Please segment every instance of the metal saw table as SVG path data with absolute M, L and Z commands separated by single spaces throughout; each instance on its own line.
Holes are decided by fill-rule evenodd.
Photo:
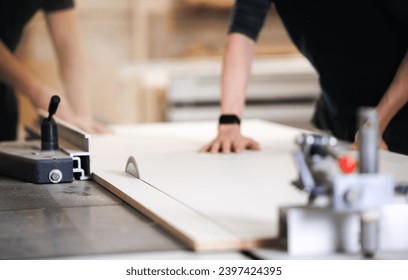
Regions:
M 124 259 L 226 259 L 247 259 L 244 255 L 237 252 L 227 252 L 215 254 L 198 254 L 188 251 L 183 245 L 137 211 L 93 181 L 75 181 L 71 183 L 61 184 L 38 185 L 0 176 L 0 259 L 47 259 L 66 258 L 99 259 L 103 258 Z

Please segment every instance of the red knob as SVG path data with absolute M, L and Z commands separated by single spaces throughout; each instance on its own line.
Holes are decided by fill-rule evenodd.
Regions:
M 349 156 L 345 155 L 338 158 L 338 162 L 339 166 L 343 173 L 349 174 L 355 171 L 357 166 L 357 163 L 355 159 Z

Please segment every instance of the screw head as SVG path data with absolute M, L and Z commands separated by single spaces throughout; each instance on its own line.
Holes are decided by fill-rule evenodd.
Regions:
M 361 192 L 358 187 L 354 186 L 352 186 L 345 192 L 344 197 L 344 199 L 346 203 L 351 205 L 355 203 L 359 200 L 361 196 Z
M 51 170 L 49 174 L 49 178 L 50 182 L 54 183 L 58 183 L 62 180 L 63 176 L 61 171 L 58 169 L 54 169 L 52 170 Z

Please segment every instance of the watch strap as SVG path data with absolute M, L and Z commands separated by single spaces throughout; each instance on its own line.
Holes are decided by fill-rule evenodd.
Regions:
M 237 115 L 231 114 L 224 114 L 219 117 L 219 124 L 236 124 L 240 125 L 240 119 Z

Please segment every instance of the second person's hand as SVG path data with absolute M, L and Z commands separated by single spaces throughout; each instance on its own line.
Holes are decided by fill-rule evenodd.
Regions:
M 355 133 L 355 138 L 353 144 L 352 142 L 351 149 L 353 150 L 357 150 L 359 149 L 360 141 L 360 133 L 358 130 L 356 134 Z M 389 151 L 388 146 L 381 136 L 380 134 L 378 137 L 378 147 L 379 149 Z
M 216 138 L 208 144 L 202 147 L 198 152 L 205 152 L 216 153 L 221 152 L 227 154 L 231 152 L 240 153 L 245 149 L 256 150 L 260 150 L 260 146 L 257 142 L 250 138 L 241 135 L 240 130 L 240 126 L 237 124 L 221 124 L 218 129 L 218 134 Z

